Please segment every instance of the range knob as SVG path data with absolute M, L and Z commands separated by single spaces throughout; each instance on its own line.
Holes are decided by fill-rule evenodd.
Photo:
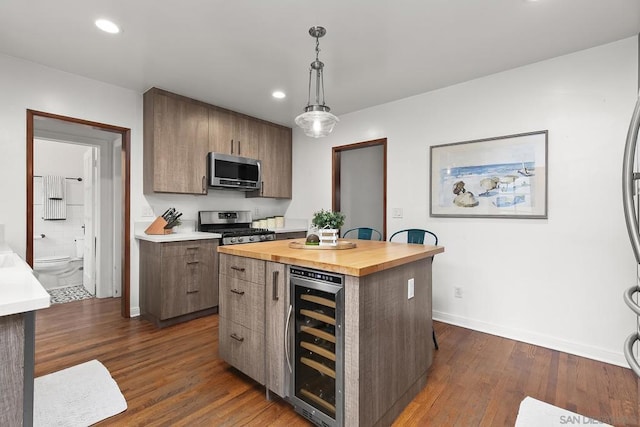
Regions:
M 244 238 L 242 237 L 238 237 L 238 239 L 237 239 L 239 243 L 244 241 Z
M 249 241 L 251 242 L 255 241 L 255 237 L 254 236 L 250 236 L 252 237 L 249 237 Z
M 266 238 L 266 236 L 264 235 L 260 235 L 259 237 L 261 241 L 264 241 Z
M 235 243 L 236 242 L 236 238 L 234 237 L 233 236 L 230 240 L 231 243 Z

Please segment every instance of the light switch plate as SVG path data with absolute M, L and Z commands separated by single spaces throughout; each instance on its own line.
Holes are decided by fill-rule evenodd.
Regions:
M 153 209 L 150 206 L 146 205 L 142 207 L 142 217 L 153 217 L 154 215 Z
M 415 293 L 414 284 L 414 278 L 412 278 L 408 280 L 408 299 L 410 299 L 414 297 L 414 291 Z
M 392 211 L 392 217 L 395 218 L 403 218 L 403 209 L 401 208 L 393 208 Z

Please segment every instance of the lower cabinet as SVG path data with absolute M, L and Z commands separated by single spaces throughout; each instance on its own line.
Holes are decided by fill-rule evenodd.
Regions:
M 284 264 L 272 262 L 266 262 L 266 270 L 265 315 L 266 373 L 266 387 L 282 397 L 288 396 L 288 370 L 285 355 L 285 330 L 287 311 L 289 304 L 289 281 L 286 274 L 288 270 Z
M 219 354 L 221 358 L 234 367 L 282 397 L 286 396 L 287 387 L 286 364 L 284 350 L 285 311 L 288 306 L 288 289 L 285 275 L 286 269 L 284 264 L 270 262 L 225 254 L 220 254 L 220 259 Z
M 215 313 L 218 305 L 218 294 L 216 252 L 219 240 L 204 240 L 169 242 L 158 243 L 140 240 L 140 294 L 141 316 L 161 327 L 166 326 L 210 314 Z
M 307 232 L 305 231 L 298 231 L 296 232 L 284 232 L 276 233 L 276 240 L 297 239 L 302 238 L 306 238 Z

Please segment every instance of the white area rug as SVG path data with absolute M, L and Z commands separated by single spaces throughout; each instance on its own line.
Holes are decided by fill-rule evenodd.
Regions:
M 521 403 L 517 417 L 515 427 L 549 427 L 573 425 L 576 426 L 586 425 L 611 426 L 594 419 L 574 413 L 552 405 L 527 396 Z
M 43 376 L 35 378 L 34 391 L 34 427 L 50 426 L 85 427 L 127 410 L 127 403 L 118 386 L 105 366 L 97 360 L 87 362 Z

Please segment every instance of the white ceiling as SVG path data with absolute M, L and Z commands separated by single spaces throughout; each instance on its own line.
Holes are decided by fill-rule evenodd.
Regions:
M 339 115 L 591 47 L 637 35 L 640 30 L 640 0 L 446 0 L 205 0 L 1 0 L 0 5 L 0 52 L 94 79 L 142 92 L 154 86 L 257 117 L 290 126 L 307 102 L 308 68 L 315 55 L 315 40 L 307 33 L 310 26 L 321 25 L 327 29 L 327 35 L 320 40 L 320 58 L 325 64 L 325 91 L 327 104 Z M 123 33 L 114 36 L 99 31 L 92 22 L 99 17 L 107 17 L 121 26 Z M 284 100 L 274 100 L 270 94 L 276 88 L 288 93 Z

